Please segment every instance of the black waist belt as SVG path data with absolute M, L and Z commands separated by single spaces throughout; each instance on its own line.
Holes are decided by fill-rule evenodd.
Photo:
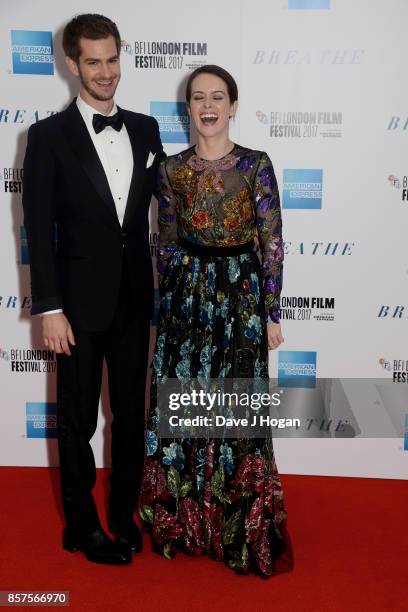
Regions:
M 221 257 L 235 256 L 240 254 L 249 253 L 254 251 L 254 241 L 249 242 L 233 246 L 212 246 L 194 243 L 188 240 L 179 237 L 178 242 L 179 246 L 188 251 L 194 254 Z

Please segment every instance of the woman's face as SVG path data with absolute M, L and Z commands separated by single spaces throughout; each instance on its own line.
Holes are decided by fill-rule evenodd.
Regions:
M 229 123 L 229 118 L 236 113 L 237 102 L 231 104 L 229 97 L 226 83 L 219 77 L 212 74 L 202 73 L 197 76 L 192 82 L 190 103 L 189 111 L 197 131 L 202 137 L 214 137 L 224 135 L 228 135 Z

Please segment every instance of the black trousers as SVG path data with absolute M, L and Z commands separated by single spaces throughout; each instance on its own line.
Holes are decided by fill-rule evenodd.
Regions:
M 114 317 L 108 329 L 96 332 L 73 329 L 76 345 L 71 348 L 72 356 L 58 355 L 57 377 L 58 437 L 62 499 L 67 528 L 79 535 L 95 530 L 100 524 L 92 492 L 96 478 L 95 461 L 90 441 L 96 431 L 102 378 L 103 360 L 106 359 L 109 385 L 110 407 L 113 414 L 111 448 L 112 465 L 108 508 L 110 520 L 122 524 L 131 520 L 137 504 L 144 458 L 145 391 L 150 325 L 146 317 L 141 318 L 138 314 L 131 293 L 126 265 L 124 260 L 120 293 Z

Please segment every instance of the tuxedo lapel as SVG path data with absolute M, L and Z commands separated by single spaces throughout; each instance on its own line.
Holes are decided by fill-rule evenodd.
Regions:
M 136 208 L 143 181 L 145 154 L 146 145 L 140 141 L 143 134 L 137 133 L 137 127 L 131 115 L 126 111 L 122 110 L 125 124 L 129 137 L 132 149 L 133 157 L 133 170 L 124 217 L 123 226 L 125 226 L 129 221 Z
M 74 151 L 95 189 L 109 210 L 119 223 L 114 202 L 106 175 L 89 133 L 80 113 L 75 101 L 65 110 L 66 120 L 63 125 L 64 134 L 67 140 Z

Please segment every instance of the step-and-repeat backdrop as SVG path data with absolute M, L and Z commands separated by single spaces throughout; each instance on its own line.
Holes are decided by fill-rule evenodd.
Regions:
M 282 310 L 285 343 L 270 355 L 270 371 L 286 394 L 286 413 L 307 418 L 302 435 L 274 440 L 281 472 L 403 478 L 408 474 L 408 347 L 407 342 L 408 286 L 407 230 L 408 224 L 408 118 L 406 73 L 408 4 L 403 0 L 232 0 L 201 2 L 194 0 L 143 2 L 95 0 L 64 2 L 18 0 L 0 3 L 0 284 L 0 465 L 56 465 L 56 427 L 55 355 L 41 347 L 40 320 L 30 320 L 29 264 L 22 212 L 22 166 L 29 124 L 61 111 L 77 93 L 77 82 L 67 74 L 61 47 L 62 28 L 73 15 L 84 12 L 104 13 L 116 22 L 122 35 L 122 77 L 116 100 L 123 107 L 156 116 L 167 154 L 177 153 L 194 140 L 184 99 L 184 83 L 190 71 L 201 64 L 217 63 L 235 75 L 240 89 L 240 107 L 232 129 L 232 139 L 250 147 L 266 151 L 273 161 L 281 193 L 286 258 Z M 93 441 L 98 465 L 109 464 L 109 408 L 105 385 L 102 396 L 100 425 Z M 157 237 L 154 201 L 151 216 L 151 251 L 155 257 Z

